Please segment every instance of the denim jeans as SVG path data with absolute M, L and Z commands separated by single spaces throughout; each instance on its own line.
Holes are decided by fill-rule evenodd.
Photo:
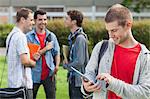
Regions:
M 74 76 L 72 77 L 71 78 L 69 82 L 69 95 L 70 99 L 84 99 L 82 93 L 80 89 L 82 87 L 76 87 L 75 84 L 75 77 Z
M 41 84 L 43 85 L 46 96 L 46 99 L 55 99 L 56 97 L 56 86 L 55 75 L 47 77 L 44 81 L 43 79 L 40 83 L 33 83 L 33 98 L 36 99 L 36 96 L 39 88 Z

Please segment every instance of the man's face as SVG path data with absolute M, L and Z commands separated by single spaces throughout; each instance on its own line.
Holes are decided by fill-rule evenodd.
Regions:
M 35 23 L 36 27 L 37 28 L 42 30 L 46 28 L 47 22 L 47 15 L 45 14 L 46 15 L 42 15 L 38 14 L 37 17 L 37 19 L 35 19 Z
M 27 32 L 31 30 L 32 30 L 34 23 L 33 17 L 33 13 L 29 13 L 28 17 L 25 21 L 25 32 Z
M 118 21 L 113 21 L 115 22 L 105 23 L 105 25 L 109 35 L 109 39 L 110 37 L 114 42 L 116 44 L 124 44 L 124 42 L 128 40 L 129 36 L 128 29 L 126 25 L 123 27 L 120 25 L 118 25 Z
M 66 27 L 71 28 L 73 24 L 72 25 L 72 21 L 70 17 L 71 16 L 66 15 L 65 22 L 64 22 Z

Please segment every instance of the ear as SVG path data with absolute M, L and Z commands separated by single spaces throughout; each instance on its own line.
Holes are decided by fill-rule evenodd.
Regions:
M 25 21 L 25 18 L 23 17 L 21 17 L 20 21 L 23 22 Z
M 133 24 L 134 23 L 130 20 L 127 20 L 126 24 L 128 25 L 126 26 L 131 28 Z
M 77 21 L 76 20 L 72 20 L 72 23 L 76 25 L 77 23 Z

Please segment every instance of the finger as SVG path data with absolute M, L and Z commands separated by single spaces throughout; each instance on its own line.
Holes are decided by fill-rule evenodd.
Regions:
M 95 91 L 100 89 L 100 87 L 94 84 L 92 86 L 91 84 L 88 88 L 89 91 Z
M 96 78 L 96 79 L 101 80 L 105 78 L 105 73 L 100 73 L 102 74 L 98 74 Z
M 89 81 L 85 81 L 82 77 L 83 84 L 86 86 L 90 86 L 94 84 L 93 83 Z
M 92 83 L 89 81 L 90 82 L 86 82 L 83 80 L 82 79 L 83 83 L 83 85 L 86 90 L 86 91 L 91 92 L 95 91 L 97 88 L 97 86 Z
M 102 87 L 100 85 L 98 86 L 93 90 L 97 91 L 100 91 Z
M 97 80 L 100 79 L 101 75 L 99 73 L 96 77 Z

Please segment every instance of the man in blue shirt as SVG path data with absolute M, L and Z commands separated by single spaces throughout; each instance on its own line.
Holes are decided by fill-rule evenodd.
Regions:
M 65 22 L 66 28 L 67 26 L 70 30 L 71 31 L 69 37 L 68 36 L 69 50 L 70 48 L 69 57 L 69 61 L 64 61 L 64 68 L 67 69 L 68 69 L 68 73 L 69 89 L 69 95 L 70 99 L 83 99 L 83 97 L 81 91 L 80 91 L 82 79 L 81 81 L 81 75 L 80 77 L 77 73 L 70 69 L 70 67 L 73 67 L 80 71 L 82 73 L 86 72 L 85 71 L 85 67 L 89 59 L 88 52 L 88 43 L 87 36 L 83 31 L 82 27 L 81 27 L 83 19 L 83 17 L 82 13 L 76 10 L 71 10 L 67 12 L 67 14 Z
M 55 75 L 58 69 L 60 61 L 60 48 L 56 37 L 54 33 L 50 32 L 47 28 L 46 30 L 47 20 L 47 16 L 45 11 L 41 10 L 37 10 L 34 14 L 35 24 L 35 29 L 34 29 L 28 33 L 27 34 L 27 38 L 28 42 L 40 45 L 40 47 L 41 49 L 34 55 L 33 56 L 37 63 L 35 67 L 36 68 L 32 68 L 33 88 L 33 95 L 34 99 L 36 99 L 36 96 L 39 88 L 41 84 L 44 86 L 44 90 L 46 94 L 46 98 L 49 99 L 55 99 L 56 89 L 55 79 Z

